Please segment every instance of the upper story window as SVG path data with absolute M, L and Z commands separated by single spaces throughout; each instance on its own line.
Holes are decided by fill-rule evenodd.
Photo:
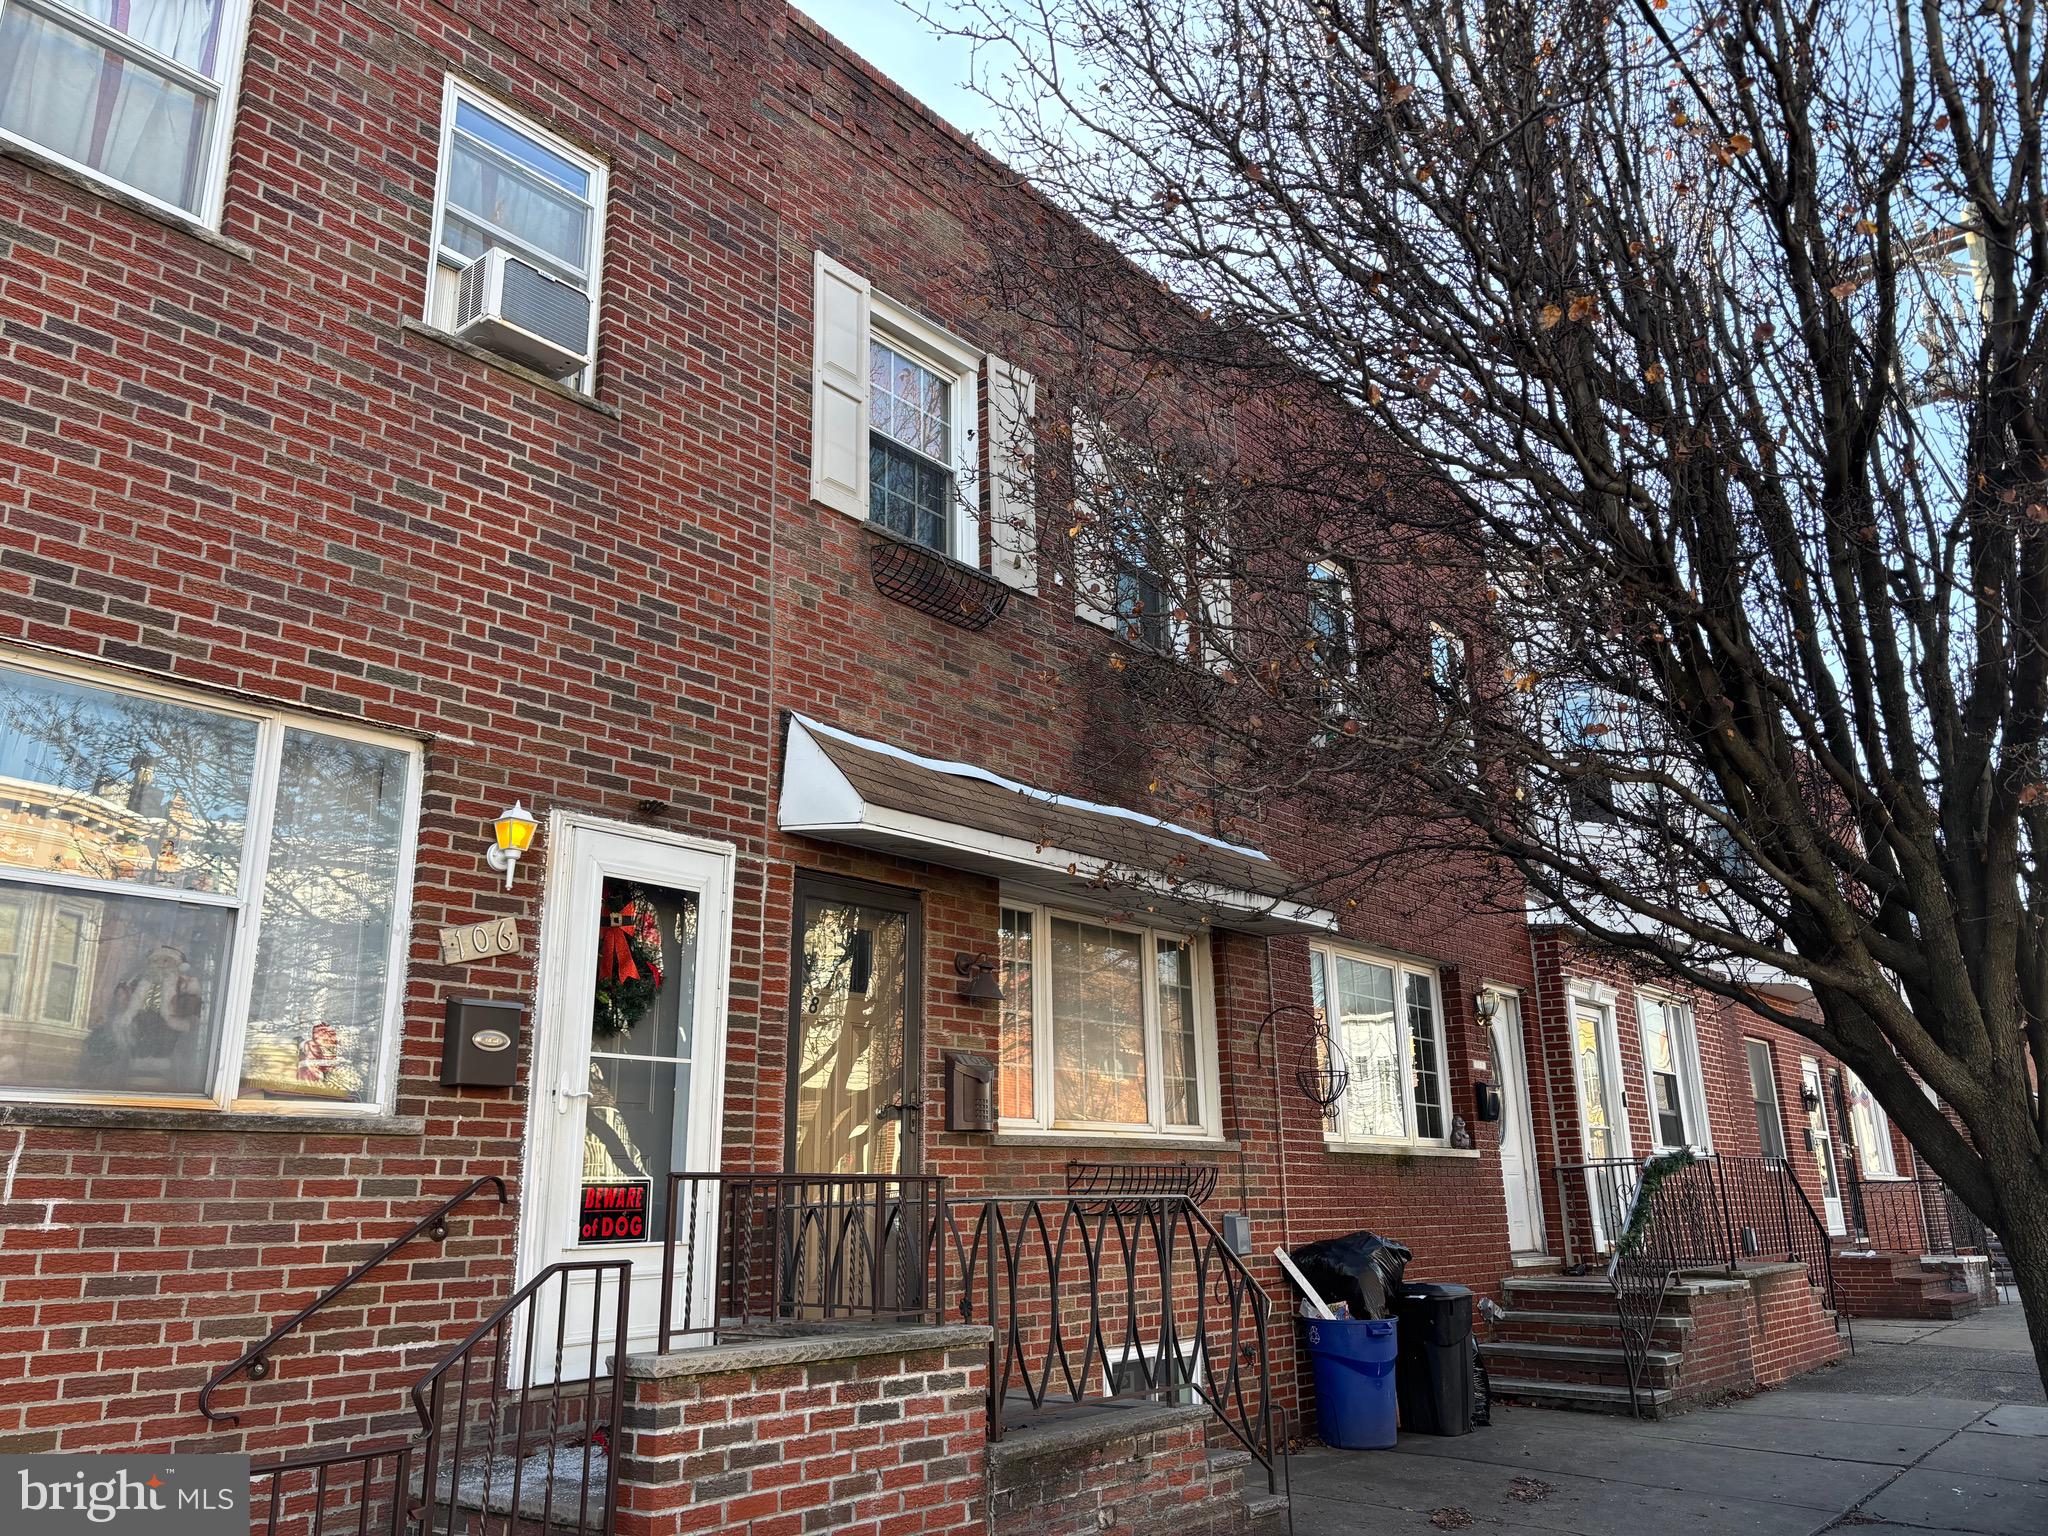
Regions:
M 1201 936 L 1006 901 L 1001 912 L 1000 952 L 1004 993 L 998 1111 L 1011 1127 L 1189 1136 L 1214 1136 L 1218 1122 L 1215 1025 L 1206 941 Z
M 1356 605 L 1354 589 L 1349 569 L 1339 561 L 1326 559 L 1311 563 L 1308 570 L 1308 603 L 1309 635 L 1317 677 L 1327 683 L 1339 684 L 1357 675 Z
M 1659 1150 L 1707 1146 L 1709 1137 L 1691 1008 L 1654 994 L 1637 994 L 1636 1003 L 1637 1020 L 1644 1055 L 1653 1132 Z
M 982 364 L 1001 365 L 871 288 L 867 279 L 820 252 L 815 256 L 811 493 L 814 500 L 968 565 L 983 565 L 980 500 L 979 393 Z M 1023 445 L 1028 379 L 1003 368 L 1005 376 L 1024 380 L 1020 390 L 1006 391 L 1003 405 L 1018 428 L 994 446 L 999 494 L 1020 484 L 1016 475 L 1003 473 Z M 996 574 L 1014 585 L 1031 586 L 1036 576 L 1014 552 Z M 1013 516 L 1022 518 L 1023 508 L 1006 502 Z
M 1374 1144 L 1448 1144 L 1448 1117 L 1442 1067 L 1445 1055 L 1438 977 L 1433 969 L 1337 946 L 1318 944 L 1310 947 L 1311 987 L 1314 1005 L 1346 1057 L 1350 1076 L 1345 1096 L 1333 1110 L 1325 1134 L 1334 1142 Z
M 595 359 L 606 181 L 605 165 L 570 144 L 451 76 L 446 83 L 435 216 L 435 244 L 426 319 L 445 331 L 461 328 L 460 275 L 468 265 L 496 248 L 581 297 L 582 314 L 582 356 Z M 567 381 L 588 392 L 594 384 L 594 363 L 575 372 Z M 546 322 L 536 316 L 521 316 L 530 330 Z M 542 285 L 539 294 L 564 293 Z
M 0 1093 L 6 1097 L 255 1108 L 383 1105 L 397 1036 L 408 886 L 419 789 L 419 752 L 411 744 L 368 731 L 25 665 L 0 665 Z
M 869 343 L 870 426 L 869 517 L 880 526 L 940 552 L 952 553 L 952 507 L 955 496 L 955 457 L 952 426 L 956 380 L 952 373 L 921 360 L 906 344 L 872 334 Z
M 217 226 L 225 178 L 235 81 L 240 69 L 249 0 L 0 0 L 0 138 L 32 147 L 159 206 Z

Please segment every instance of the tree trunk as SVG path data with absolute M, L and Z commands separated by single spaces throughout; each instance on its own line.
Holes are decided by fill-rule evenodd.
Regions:
M 2002 1212 L 1996 1229 L 2012 1268 L 2033 1347 L 2037 1370 L 2048 1389 L 2048 1177 L 2037 1162 L 2027 1158 L 2008 1165 L 1994 1177 Z

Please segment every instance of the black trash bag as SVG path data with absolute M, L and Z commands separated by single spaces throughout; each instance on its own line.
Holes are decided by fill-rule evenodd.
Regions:
M 1475 1345 L 1473 1356 L 1473 1403 L 1472 1422 L 1475 1427 L 1491 1426 L 1491 1397 L 1490 1376 L 1484 1361 L 1483 1354 Z
M 1384 1319 L 1392 1316 L 1392 1298 L 1399 1290 L 1411 1251 L 1405 1246 L 1365 1231 L 1293 1248 L 1289 1255 L 1304 1276 L 1330 1305 L 1343 1301 L 1354 1319 Z

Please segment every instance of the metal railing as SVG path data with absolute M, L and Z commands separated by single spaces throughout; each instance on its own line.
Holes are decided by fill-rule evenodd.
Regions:
M 1204 1403 L 1276 1481 L 1280 1453 L 1270 1375 L 1271 1299 L 1186 1194 L 1142 1194 L 1090 1182 L 1083 1193 L 960 1197 L 938 1177 L 685 1174 L 670 1177 L 658 1336 L 661 1349 L 789 1329 L 852 1324 L 989 1324 L 988 1434 L 999 1439 L 1018 1406 L 1136 1396 Z
M 1845 1159 L 1848 1215 L 1856 1235 L 1877 1251 L 1919 1254 L 1968 1253 L 1989 1254 L 1992 1237 L 1984 1224 L 1938 1176 L 1922 1167 L 1912 1175 L 1895 1179 L 1875 1179 L 1862 1176 L 1851 1159 Z
M 1609 1253 L 1605 1271 L 1615 1294 L 1632 1409 L 1640 1413 L 1639 1390 L 1653 1336 L 1671 1283 L 1682 1272 L 1719 1269 L 1737 1273 L 1746 1263 L 1794 1263 L 1803 1267 L 1808 1283 L 1835 1313 L 1838 1327 L 1849 1327 L 1836 1291 L 1833 1248 L 1825 1223 L 1783 1161 L 1758 1156 L 1709 1154 L 1664 1170 L 1653 1183 L 1643 1176 L 1652 1159 L 1634 1167 L 1633 1179 L 1623 1179 L 1613 1162 L 1594 1165 L 1587 1189 L 1629 1192 L 1623 1216 L 1600 1233 Z
M 1097 1200 L 1061 1194 L 948 1200 L 943 1240 L 954 1252 L 960 1288 L 946 1315 L 992 1326 L 988 1393 L 990 1438 L 1003 1439 L 1006 1415 L 1022 1403 L 1033 1408 L 1125 1396 L 1203 1403 L 1267 1472 L 1269 1491 L 1277 1491 L 1282 1446 L 1276 1434 L 1270 1360 L 1271 1299 L 1194 1202 L 1183 1196 Z
M 732 1336 L 803 1325 L 938 1322 L 947 1285 L 945 1249 L 936 1239 L 945 1203 L 945 1180 L 935 1176 L 834 1176 L 677 1173 L 668 1182 L 658 1337 L 663 1352 L 680 1344 L 711 1344 Z
M 551 1264 L 500 1304 L 411 1388 L 420 1432 L 410 1439 L 306 1453 L 252 1467 L 252 1531 L 277 1536 L 452 1536 L 459 1532 L 577 1532 L 599 1536 L 614 1529 L 618 1468 L 610 1446 L 621 1417 L 632 1267 L 628 1260 L 585 1260 Z
M 1068 1193 L 1092 1202 L 1141 1200 L 1147 1198 L 1182 1196 L 1198 1206 L 1205 1205 L 1218 1185 L 1219 1171 L 1215 1165 L 1186 1161 L 1142 1164 L 1094 1162 L 1071 1159 L 1066 1168 Z
M 214 1391 L 228 1379 L 245 1370 L 252 1380 L 262 1381 L 270 1374 L 269 1355 L 278 1342 L 320 1313 L 414 1239 L 424 1234 L 441 1243 L 448 1235 L 448 1218 L 457 1208 L 486 1188 L 495 1189 L 500 1209 L 510 1202 L 507 1187 L 501 1176 L 483 1175 L 440 1203 L 343 1278 L 277 1326 L 234 1361 L 216 1370 L 198 1391 L 197 1410 L 210 1421 L 238 1422 L 238 1415 L 213 1409 L 211 1401 Z

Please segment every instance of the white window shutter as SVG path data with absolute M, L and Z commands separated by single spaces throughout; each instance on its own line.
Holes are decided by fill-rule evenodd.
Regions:
M 870 298 L 868 281 L 821 252 L 816 253 L 814 287 L 814 362 L 811 461 L 811 495 L 815 501 L 854 517 L 866 519 L 869 504 L 868 449 L 869 426 L 867 368 Z
M 1203 662 L 1213 671 L 1221 672 L 1230 665 L 1226 648 L 1232 635 L 1233 555 L 1227 520 L 1227 504 L 1218 504 L 1210 510 L 1215 524 L 1200 531 L 1198 536 L 1203 540 L 1202 559 L 1207 568 L 1200 573 L 1198 592 L 1201 608 Z
M 1100 508 L 1091 509 L 1091 499 L 1100 494 L 1106 469 L 1091 426 L 1075 417 L 1071 440 L 1076 523 L 1083 529 L 1074 544 L 1075 612 L 1081 618 L 1111 631 L 1117 628 L 1114 569 L 1106 557 L 1105 537 Z
M 991 560 L 993 574 L 1007 585 L 1028 593 L 1037 592 L 1037 528 L 1034 456 L 1035 379 L 1030 374 L 991 354 L 986 360 L 990 474 Z

